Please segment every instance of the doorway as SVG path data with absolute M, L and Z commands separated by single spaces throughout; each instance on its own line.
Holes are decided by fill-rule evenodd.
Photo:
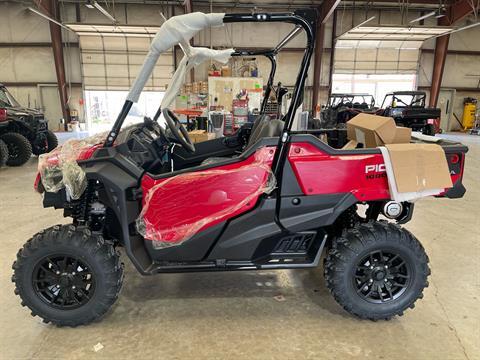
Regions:
M 63 127 L 62 122 L 63 115 L 61 106 L 60 97 L 57 85 L 51 85 L 39 84 L 38 89 L 42 112 L 44 113 L 45 118 L 48 122 L 48 127 L 53 131 L 63 131 Z
M 453 112 L 453 107 L 456 91 L 455 89 L 441 89 L 439 93 L 438 101 L 437 103 L 439 108 L 441 109 L 440 126 L 443 132 L 451 131 L 452 127 L 451 121 Z

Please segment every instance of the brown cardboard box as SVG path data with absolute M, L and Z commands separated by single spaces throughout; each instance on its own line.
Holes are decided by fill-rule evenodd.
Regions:
M 230 67 L 227 65 L 223 66 L 222 65 L 221 72 L 222 77 L 230 77 L 232 76 L 232 72 Z
M 366 148 L 371 148 L 388 144 L 393 142 L 395 138 L 396 128 L 395 122 L 392 118 L 368 114 L 364 113 L 360 113 L 347 122 L 347 136 L 349 140 L 355 140 L 359 143 L 363 143 Z
M 392 143 L 395 144 L 401 144 L 410 143 L 412 130 L 409 128 L 404 127 L 400 127 L 396 127 L 395 135 L 394 139 Z
M 417 192 L 425 190 L 441 189 L 453 187 L 448 166 L 444 151 L 441 147 L 435 144 L 393 144 L 389 145 L 385 145 L 388 150 L 396 182 L 398 193 L 409 192 Z
M 354 140 L 350 140 L 349 142 L 345 144 L 342 148 L 342 150 L 349 150 L 356 149 L 356 148 L 358 144 L 358 142 Z
M 207 131 L 203 130 L 194 130 L 189 132 L 189 136 L 193 143 L 197 143 L 202 142 L 216 138 L 214 133 L 208 133 Z

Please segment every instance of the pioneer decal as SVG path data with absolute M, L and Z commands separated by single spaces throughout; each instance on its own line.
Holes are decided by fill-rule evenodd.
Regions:
M 383 178 L 387 176 L 386 171 L 385 164 L 373 164 L 371 165 L 366 165 L 365 168 L 366 179 L 372 179 Z

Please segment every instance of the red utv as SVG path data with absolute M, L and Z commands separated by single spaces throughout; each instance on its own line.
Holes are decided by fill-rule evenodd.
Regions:
M 324 268 L 326 283 L 335 298 L 348 312 L 365 319 L 388 319 L 413 306 L 428 283 L 429 268 L 427 255 L 415 236 L 400 226 L 412 218 L 414 203 L 396 203 L 391 200 L 380 149 L 339 150 L 331 147 L 308 132 L 291 131 L 295 113 L 301 103 L 308 69 L 315 45 L 316 11 L 303 10 L 291 13 L 227 14 L 206 14 L 196 13 L 170 18 L 159 30 L 142 69 L 112 129 L 105 137 L 65 144 L 61 149 L 42 157 L 35 187 L 43 196 L 44 207 L 62 208 L 65 216 L 72 218 L 72 225 L 50 227 L 33 236 L 19 252 L 13 267 L 15 291 L 22 299 L 22 304 L 45 321 L 66 327 L 86 324 L 104 315 L 117 299 L 123 280 L 123 269 L 117 249 L 122 248 L 139 272 L 145 275 L 178 272 L 315 268 L 325 253 Z M 225 62 L 231 56 L 264 55 L 272 59 L 291 38 L 301 30 L 305 31 L 307 42 L 288 113 L 280 120 L 261 116 L 249 131 L 239 131 L 236 138 L 221 138 L 194 145 L 180 122 L 168 108 L 188 68 L 209 59 Z M 202 28 L 234 22 L 288 22 L 295 28 L 276 48 L 258 51 L 213 50 L 189 47 L 188 40 Z M 179 43 L 186 54 L 174 76 L 155 119 L 121 128 L 129 111 L 149 77 L 161 52 Z M 461 144 L 443 143 L 454 186 L 437 195 L 452 198 L 462 197 L 465 190 L 462 184 L 463 166 L 467 148 Z M 167 129 L 156 122 L 161 112 Z M 357 213 L 358 204 L 366 208 L 365 215 Z M 379 220 L 381 214 L 392 221 Z

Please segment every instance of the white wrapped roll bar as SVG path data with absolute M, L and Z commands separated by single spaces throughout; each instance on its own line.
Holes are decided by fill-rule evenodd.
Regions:
M 142 67 L 127 97 L 127 101 L 137 102 L 142 91 L 145 85 L 152 73 L 160 54 L 175 45 L 179 43 L 183 44 L 187 42 L 197 33 L 206 27 L 223 25 L 223 19 L 226 13 L 218 13 L 206 14 L 198 12 L 176 16 L 171 18 L 164 23 L 152 41 L 149 52 L 146 57 Z

